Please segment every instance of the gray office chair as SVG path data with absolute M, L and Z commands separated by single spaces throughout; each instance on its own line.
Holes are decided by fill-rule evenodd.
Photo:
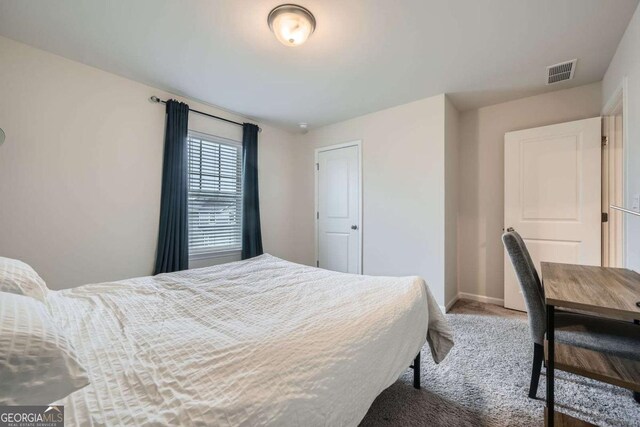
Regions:
M 640 326 L 629 322 L 606 319 L 577 313 L 555 310 L 555 341 L 558 342 L 635 360 L 640 360 Z M 516 231 L 510 229 L 502 235 L 502 240 L 513 265 L 525 300 L 532 339 L 534 343 L 534 355 L 529 394 L 529 398 L 536 398 L 537 391 L 544 353 L 543 347 L 546 330 L 546 308 L 544 300 L 544 290 L 535 267 L 524 242 Z

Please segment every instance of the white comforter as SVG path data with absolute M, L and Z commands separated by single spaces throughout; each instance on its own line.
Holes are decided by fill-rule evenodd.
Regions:
M 50 293 L 49 304 L 53 315 L 68 333 L 90 378 L 90 385 L 63 400 L 67 425 L 332 425 L 357 425 L 379 393 L 394 382 L 408 366 L 427 338 L 435 361 L 442 361 L 453 344 L 449 327 L 423 280 L 416 277 L 395 278 L 349 275 L 298 265 L 267 255 L 253 259 L 214 267 L 94 285 Z

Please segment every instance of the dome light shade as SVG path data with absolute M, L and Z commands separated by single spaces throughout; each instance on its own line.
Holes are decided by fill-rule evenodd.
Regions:
M 292 4 L 283 4 L 273 9 L 268 16 L 268 24 L 278 40 L 284 45 L 292 47 L 302 45 L 315 30 L 316 22 L 314 17 L 309 10 L 303 7 Z

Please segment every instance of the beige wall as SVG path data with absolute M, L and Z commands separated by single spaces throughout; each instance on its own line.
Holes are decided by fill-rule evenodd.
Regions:
M 297 239 L 296 247 L 309 265 L 315 263 L 314 192 L 314 150 L 318 147 L 362 139 L 363 203 L 363 272 L 369 275 L 419 275 L 426 279 L 441 306 L 445 301 L 445 95 L 439 95 L 313 130 L 301 137 L 302 148 L 298 155 L 298 171 L 297 206 L 295 219 Z
M 0 37 L 0 125 L 8 137 L 0 149 L 0 255 L 22 259 L 34 266 L 52 288 L 64 288 L 89 283 L 151 274 L 153 266 L 157 240 L 164 125 L 164 108 L 147 100 L 152 95 L 170 99 L 171 94 Z M 297 260 L 289 216 L 293 206 L 294 160 L 296 135 L 262 124 L 263 132 L 259 135 L 260 192 L 264 245 L 266 250 L 277 256 Z M 236 139 L 241 138 L 241 128 L 191 113 L 190 129 Z M 192 107 L 240 121 L 247 119 L 186 99 Z
M 640 196 L 640 6 L 635 12 L 620 43 L 603 80 L 603 108 L 613 96 L 626 78 L 625 110 L 624 123 L 626 129 L 625 142 L 625 179 L 624 186 L 625 192 L 624 199 L 626 207 L 633 207 L 633 196 Z M 625 245 L 626 267 L 640 272 L 640 218 L 626 215 L 625 228 Z
M 463 296 L 479 296 L 484 300 L 501 304 L 503 297 L 503 249 L 500 237 L 502 233 L 504 217 L 504 136 L 506 132 L 598 116 L 601 108 L 601 91 L 600 82 L 575 88 L 548 93 L 465 112 L 460 115 L 460 139 L 458 239 L 458 272 L 459 290 Z
M 445 301 L 448 309 L 457 298 L 458 290 L 457 261 L 458 254 L 457 235 L 458 192 L 459 161 L 459 113 L 449 99 L 445 97 Z
M 602 104 L 599 83 L 491 106 L 459 114 L 443 94 L 313 130 L 306 135 L 294 135 L 261 123 L 260 143 L 260 190 L 265 250 L 280 257 L 311 265 L 315 263 L 313 162 L 315 148 L 354 140 L 363 140 L 363 191 L 364 273 L 375 275 L 420 275 L 427 280 L 442 306 L 460 293 L 484 296 L 498 303 L 503 294 L 503 260 L 500 239 L 503 224 L 503 135 L 508 131 L 597 116 Z M 173 97 L 167 93 L 0 37 L 0 94 L 0 124 L 8 135 L 0 150 L 0 256 L 18 257 L 32 264 L 54 289 L 148 274 L 152 270 L 157 236 L 164 119 L 163 107 L 149 103 L 148 96 Z M 637 44 L 638 12 L 632 21 L 635 31 L 628 31 L 607 75 L 605 93 L 611 92 L 622 74 L 637 72 L 637 58 L 630 53 Z M 242 137 L 239 127 L 191 114 L 189 128 L 235 139 Z M 242 117 L 187 99 L 193 107 L 241 121 Z M 202 261 L 196 267 L 235 258 Z M 637 106 L 630 102 L 631 113 Z

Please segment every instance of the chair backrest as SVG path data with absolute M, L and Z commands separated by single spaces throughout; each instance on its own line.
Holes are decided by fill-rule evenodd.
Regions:
M 523 240 L 517 232 L 510 229 L 502 235 L 502 240 L 509 256 L 519 282 L 525 301 L 527 309 L 531 335 L 535 344 L 543 344 L 546 327 L 546 313 L 545 309 L 543 288 L 534 264 Z

